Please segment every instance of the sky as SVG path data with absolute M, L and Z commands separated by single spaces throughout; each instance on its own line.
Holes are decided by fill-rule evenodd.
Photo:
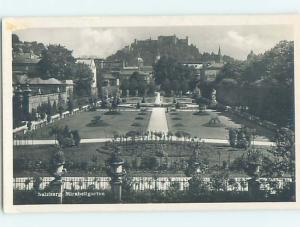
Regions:
M 160 35 L 175 35 L 180 38 L 184 38 L 188 36 L 191 44 L 193 44 L 198 48 L 200 52 L 213 52 L 217 53 L 220 44 L 222 53 L 228 55 L 237 59 L 244 60 L 252 49 L 255 54 L 263 53 L 272 47 L 281 40 L 293 40 L 293 31 L 292 27 L 285 25 L 273 25 L 267 26 L 263 26 L 194 26 L 180 27 L 176 26 L 170 27 L 142 27 L 126 28 L 127 27 L 114 28 L 40 28 L 21 30 L 15 32 L 22 41 L 34 41 L 41 42 L 45 44 L 60 44 L 72 50 L 75 57 L 83 56 L 96 56 L 100 58 L 105 58 L 127 45 L 131 44 L 135 39 L 142 40 L 150 38 L 155 39 Z

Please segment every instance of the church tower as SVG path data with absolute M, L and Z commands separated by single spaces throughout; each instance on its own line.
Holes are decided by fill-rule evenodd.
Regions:
M 218 53 L 218 57 L 216 62 L 219 63 L 223 63 L 223 61 L 221 51 L 220 44 L 219 46 Z

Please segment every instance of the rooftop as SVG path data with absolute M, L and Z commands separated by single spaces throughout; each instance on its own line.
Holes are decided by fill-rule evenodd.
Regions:
M 26 75 L 19 75 L 13 77 L 13 84 L 21 84 L 38 85 L 61 85 L 65 84 L 72 85 L 73 83 L 73 81 L 71 80 L 61 81 L 54 78 L 44 79 L 38 78 L 40 77 L 31 78 Z

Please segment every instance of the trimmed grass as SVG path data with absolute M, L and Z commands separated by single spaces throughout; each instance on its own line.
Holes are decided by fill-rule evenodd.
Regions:
M 98 111 L 93 112 L 85 112 L 75 116 L 68 118 L 63 119 L 48 126 L 35 131 L 34 139 L 54 139 L 54 136 L 50 138 L 49 134 L 50 130 L 53 125 L 58 125 L 61 127 L 68 125 L 71 130 L 78 130 L 81 138 L 83 139 L 94 138 L 103 138 L 112 137 L 116 133 L 121 134 L 125 134 L 129 131 L 135 130 L 142 131 L 146 131 L 148 124 L 151 112 L 145 112 L 144 119 L 137 120 L 140 124 L 138 127 L 134 126 L 130 126 L 136 122 L 135 118 L 139 116 L 139 112 L 133 112 L 121 111 L 120 114 L 114 115 L 106 115 Z M 97 127 L 90 127 L 88 126 L 94 117 L 101 115 L 101 121 L 104 123 Z
M 175 120 L 173 113 L 166 113 L 168 123 L 169 131 L 174 133 L 177 131 L 185 131 L 191 134 L 191 136 L 196 136 L 201 138 L 220 139 L 228 139 L 228 131 L 225 129 L 230 127 L 237 128 L 241 127 L 241 123 L 247 127 L 256 129 L 258 135 L 255 140 L 262 140 L 266 141 L 272 138 L 273 133 L 269 130 L 258 126 L 248 121 L 243 120 L 236 117 L 228 116 L 222 113 L 216 112 L 214 111 L 208 112 L 207 111 L 208 115 L 196 115 L 191 111 L 176 111 L 177 115 Z M 206 127 L 205 125 L 210 121 L 211 117 L 218 115 L 219 118 L 224 127 Z M 180 122 L 183 126 L 181 127 L 177 127 Z

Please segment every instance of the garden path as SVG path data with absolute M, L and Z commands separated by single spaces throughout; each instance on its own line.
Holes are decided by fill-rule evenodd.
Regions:
M 148 130 L 148 131 L 159 132 L 167 133 L 168 131 L 167 118 L 166 120 L 165 108 L 159 107 L 153 107 L 152 110 L 151 116 L 149 121 Z M 161 101 L 160 93 L 158 92 L 156 92 L 156 96 L 155 103 L 156 106 L 160 106 L 162 102 Z
M 151 116 L 150 118 L 148 127 L 148 131 L 158 132 L 162 132 L 167 133 L 168 131 L 167 118 L 166 120 L 165 108 L 159 107 L 154 107 L 152 110 Z

